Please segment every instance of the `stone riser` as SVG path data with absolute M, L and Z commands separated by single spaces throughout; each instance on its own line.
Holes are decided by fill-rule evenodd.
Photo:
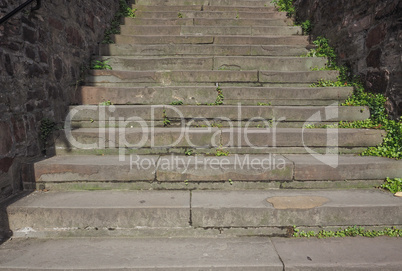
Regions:
M 193 83 L 194 84 L 230 84 L 234 85 L 239 84 L 292 84 L 296 85 L 301 84 L 310 84 L 315 83 L 321 79 L 335 81 L 338 75 L 338 71 L 326 71 L 290 72 L 260 71 L 256 70 L 252 71 L 194 71 L 128 71 L 102 70 L 91 70 L 89 75 L 86 80 L 88 85 L 97 86 L 120 86 L 122 87 L 133 86 L 133 83 L 138 83 L 150 86 L 160 85 L 161 86 L 168 86 Z
M 208 19 L 220 18 L 225 19 L 230 19 L 234 20 L 239 19 L 286 19 L 286 13 L 272 12 L 248 12 L 240 11 L 236 12 L 230 11 L 193 11 L 179 10 L 174 12 L 164 11 L 149 11 L 151 12 L 143 11 L 136 11 L 136 18 L 159 19 L 181 19 L 179 18 L 188 19 L 193 19 L 197 18 Z
M 309 227 L 349 226 L 358 225 L 374 226 L 387 225 L 402 225 L 402 202 L 397 198 L 379 191 L 366 190 L 358 191 L 312 191 L 303 191 L 140 191 L 125 192 L 119 191 L 34 193 L 8 207 L 10 229 L 17 232 L 27 228 L 37 232 L 64 229 L 68 231 L 73 231 L 77 229 L 117 229 L 133 229 L 137 227 L 164 228 L 238 228 L 289 227 L 296 225 L 303 225 Z
M 180 18 L 156 18 L 152 19 L 146 18 L 125 18 L 121 21 L 124 27 L 133 26 L 141 26 L 164 25 L 168 25 L 175 26 L 173 25 L 194 26 L 243 26 L 254 27 L 261 26 L 259 27 L 278 26 L 292 26 L 294 22 L 287 18 L 285 19 L 240 19 L 232 20 L 234 19 L 211 18 L 186 18 L 188 19 Z
M 274 4 L 269 1 L 263 0 L 265 1 L 247 0 L 190 0 L 192 1 L 184 0 L 136 0 L 135 3 L 136 5 L 153 6 L 194 6 L 192 5 L 201 6 L 234 6 L 257 7 L 274 7 Z
M 270 182 L 274 181 L 291 182 L 296 182 L 374 180 L 383 180 L 387 177 L 394 178 L 401 176 L 402 172 L 401 161 L 396 161 L 391 159 L 375 157 L 341 156 L 334 155 L 318 156 L 316 160 L 312 155 L 293 154 L 277 155 L 263 155 L 232 155 L 219 157 L 213 156 L 185 156 L 169 155 L 165 156 L 151 155 L 103 156 L 99 155 L 85 156 L 59 156 L 39 162 L 34 165 L 36 183 L 63 183 L 80 182 L 85 183 L 114 182 L 118 183 L 133 182 L 152 182 L 171 183 L 180 182 L 184 185 L 185 179 L 189 182 L 207 182 L 213 187 L 216 182 L 226 182 L 230 179 L 234 182 Z M 301 183 L 299 188 L 303 188 Z
M 351 107 L 343 106 L 298 106 L 294 107 L 290 106 L 236 106 L 232 105 L 210 106 L 189 106 L 153 105 L 130 105 L 108 106 L 84 105 L 86 106 L 74 106 L 70 107 L 70 111 L 69 120 L 76 121 L 104 121 L 104 123 L 109 125 L 114 121 L 117 125 L 120 120 L 123 125 L 129 126 L 137 124 L 141 121 L 163 121 L 167 118 L 172 122 L 184 122 L 182 126 L 187 126 L 193 124 L 211 126 L 215 123 L 224 122 L 237 122 L 242 121 L 251 123 L 255 121 L 267 121 L 269 124 L 271 119 L 277 122 L 303 122 L 312 123 L 362 120 L 366 120 L 370 115 L 368 108 L 356 106 Z
M 100 45 L 100 55 L 107 56 L 113 55 L 118 56 L 173 56 L 179 55 L 186 56 L 298 56 L 305 55 L 307 52 L 306 46 L 271 45 L 202 45 L 180 44 L 159 44 L 155 45 L 125 44 L 111 44 L 107 45 Z
M 121 35 L 130 36 L 140 35 L 141 36 L 155 36 L 159 35 L 164 36 L 172 35 L 177 36 L 201 36 L 208 35 L 225 36 L 229 35 L 238 36 L 276 36 L 297 35 L 302 33 L 301 27 L 289 26 L 259 26 L 261 27 L 254 26 L 250 27 L 242 26 L 192 26 L 167 26 L 163 25 L 145 26 L 136 25 L 138 26 L 121 26 Z
M 95 128 L 85 128 L 74 130 L 68 136 L 62 132 L 60 136 L 56 141 L 56 148 L 72 148 L 67 142 L 74 142 L 76 148 L 84 148 L 88 149 L 89 144 L 93 146 L 90 151 L 102 150 L 104 148 L 112 149 L 117 148 L 150 148 L 151 154 L 153 148 L 210 149 L 211 152 L 223 147 L 224 149 L 229 148 L 234 149 L 249 148 L 251 152 L 256 148 L 257 152 L 260 148 L 279 148 L 278 153 L 282 147 L 329 148 L 335 147 L 346 148 L 366 147 L 375 146 L 381 143 L 385 135 L 385 131 L 375 130 L 351 129 L 302 129 L 288 128 L 240 129 L 236 128 L 232 129 L 225 128 L 221 129 L 217 128 L 154 128 L 152 132 L 148 127 L 146 128 L 108 128 L 103 131 Z
M 294 45 L 305 46 L 309 45 L 307 36 L 300 36 L 296 35 L 290 36 L 271 36 L 269 37 L 249 36 L 197 36 L 193 35 L 189 36 L 171 35 L 164 36 L 160 35 L 138 35 L 134 36 L 126 35 L 114 35 L 112 37 L 116 44 L 145 44 L 150 45 L 155 44 L 196 44 L 209 45 L 213 44 L 218 45 L 289 45 Z
M 131 7 L 137 11 L 146 11 L 148 12 L 153 11 L 164 12 L 191 11 L 189 10 L 196 11 L 201 11 L 212 12 L 216 11 L 237 12 L 255 12 L 259 13 L 266 12 L 272 13 L 277 11 L 277 9 L 271 6 L 267 7 L 260 7 L 238 6 L 225 6 L 193 5 L 175 6 L 159 5 L 155 6 L 145 5 L 135 5 L 135 4 Z
M 105 101 L 111 101 L 114 105 L 130 104 L 135 105 L 170 104 L 174 101 L 181 101 L 186 105 L 207 104 L 216 102 L 213 97 L 217 94 L 216 87 L 196 87 L 192 86 L 178 87 L 154 87 L 112 88 L 108 88 L 84 86 L 80 89 L 79 100 L 79 104 L 96 105 Z M 274 106 L 296 105 L 300 106 L 317 105 L 327 105 L 344 102 L 353 90 L 350 88 L 270 88 L 222 87 L 225 105 L 236 105 L 240 103 L 243 105 L 258 105 L 258 103 L 265 103 Z
M 324 68 L 327 63 L 327 59 L 323 58 L 318 58 L 264 57 L 247 57 L 243 56 L 239 57 L 159 57 L 155 58 L 147 57 L 115 57 L 103 57 L 95 58 L 96 60 L 105 61 L 111 66 L 113 70 L 135 71 L 160 70 L 198 70 L 202 71 L 213 70 L 264 70 L 287 71 L 302 71 L 306 72 L 311 71 L 311 67 Z

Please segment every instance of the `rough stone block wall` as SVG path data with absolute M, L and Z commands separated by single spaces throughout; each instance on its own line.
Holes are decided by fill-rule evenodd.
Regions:
M 98 43 L 102 41 L 105 29 L 111 21 L 120 4 L 118 0 L 47 0 L 42 2 L 42 9 L 30 13 L 30 7 L 0 26 L 0 201 L 22 189 L 22 182 L 30 182 L 29 168 L 25 170 L 24 161 L 41 156 L 43 147 L 39 139 L 39 129 L 40 121 L 45 118 L 60 122 L 64 119 L 70 101 L 74 101 L 82 65 L 89 63 L 90 55 L 97 52 Z M 24 0 L 0 0 L 0 18 L 26 1 Z
M 350 67 L 354 73 L 361 75 L 368 91 L 385 94 L 389 99 L 386 107 L 394 117 L 402 116 L 402 64 L 401 60 L 402 48 L 402 1 L 396 0 L 296 0 L 295 4 L 299 20 L 304 21 L 308 19 L 314 24 L 312 37 L 324 36 L 330 40 L 330 45 L 336 48 L 341 63 Z

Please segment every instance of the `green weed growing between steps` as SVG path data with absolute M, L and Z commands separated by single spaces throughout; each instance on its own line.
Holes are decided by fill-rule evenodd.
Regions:
M 391 120 L 387 112 L 385 106 L 387 99 L 384 95 L 371 93 L 366 92 L 360 78 L 356 76 L 352 76 L 350 71 L 345 67 L 336 65 L 336 55 L 334 49 L 329 46 L 328 40 L 322 37 L 318 37 L 314 44 L 318 47 L 310 51 L 307 55 L 309 57 L 328 57 L 327 69 L 338 70 L 340 73 L 336 81 L 320 80 L 316 83 L 311 85 L 311 87 L 354 87 L 354 92 L 341 106 L 368 106 L 371 115 L 370 119 L 363 121 L 341 122 L 335 127 L 342 128 L 359 128 L 382 129 L 388 133 L 380 145 L 374 147 L 370 147 L 360 155 L 367 156 L 378 156 L 398 159 L 402 159 L 402 124 L 401 120 Z M 322 126 L 318 127 L 327 128 Z
M 364 237 L 376 237 L 381 236 L 398 237 L 402 237 L 402 229 L 398 229 L 394 227 L 390 228 L 386 228 L 383 230 L 367 230 L 363 227 L 354 226 L 344 229 L 340 229 L 337 231 L 331 231 L 323 230 L 318 232 L 312 231 L 305 232 L 300 230 L 295 226 L 293 228 L 293 237 L 302 238 L 308 238 L 312 237 L 321 238 L 349 237 L 363 236 Z
M 111 37 L 111 35 L 116 34 L 120 34 L 120 30 L 119 28 L 121 21 L 122 18 L 127 17 L 134 18 L 135 16 L 136 9 L 133 9 L 129 7 L 126 0 L 119 0 L 120 5 L 118 10 L 115 15 L 111 23 L 111 25 L 106 31 L 105 29 L 104 40 L 101 42 L 104 44 L 109 44 L 114 43 Z
M 288 17 L 292 17 L 295 13 L 295 8 L 293 4 L 294 0 L 274 0 L 270 2 L 276 5 L 275 6 L 279 9 L 278 10 L 282 12 L 286 12 Z
M 402 192 L 402 178 L 398 178 L 390 179 L 392 178 L 387 178 L 385 182 L 381 187 L 383 189 L 389 190 L 390 192 L 394 194 L 398 192 Z

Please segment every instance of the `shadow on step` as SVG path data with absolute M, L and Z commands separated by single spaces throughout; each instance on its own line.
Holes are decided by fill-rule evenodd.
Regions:
M 34 191 L 24 191 L 26 192 L 22 192 L 19 194 L 0 202 L 0 245 L 6 241 L 13 236 L 13 233 L 10 227 L 7 210 L 8 206 L 25 197 L 32 193 Z

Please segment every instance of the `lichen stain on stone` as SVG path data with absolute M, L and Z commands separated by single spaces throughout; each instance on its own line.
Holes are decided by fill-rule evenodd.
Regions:
M 289 197 L 276 197 L 268 198 L 267 201 L 272 204 L 275 209 L 281 209 L 279 210 L 290 209 L 311 209 L 322 206 L 323 205 L 329 201 L 330 200 L 324 197 L 312 196 L 291 196 Z

